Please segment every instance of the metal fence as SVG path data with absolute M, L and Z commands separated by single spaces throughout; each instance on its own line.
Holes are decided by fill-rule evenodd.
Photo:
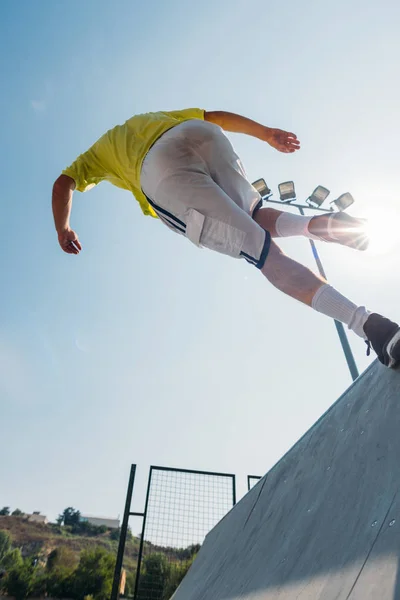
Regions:
M 248 491 L 250 491 L 250 490 L 262 477 L 260 476 L 248 475 L 247 478 Z
M 223 518 L 236 502 L 236 476 L 231 474 L 151 466 L 148 481 L 144 513 L 131 512 L 131 505 L 136 469 L 136 465 L 132 465 L 120 538 L 111 600 L 117 600 L 119 596 L 122 569 L 129 517 L 138 516 L 143 518 L 133 596 L 134 600 L 169 600 L 193 561 L 208 532 Z

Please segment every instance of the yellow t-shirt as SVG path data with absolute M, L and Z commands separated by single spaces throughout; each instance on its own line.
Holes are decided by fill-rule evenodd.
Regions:
M 193 119 L 204 120 L 204 110 L 196 108 L 177 111 L 148 113 L 134 116 L 123 124 L 117 126 L 110 130 L 95 142 L 91 148 L 77 158 L 74 163 L 63 171 L 63 174 L 70 176 L 76 182 L 76 190 L 83 192 L 105 180 L 121 188 L 131 191 L 139 203 L 144 214 L 156 217 L 155 213 L 147 201 L 141 189 L 140 177 L 143 160 L 151 147 L 163 133 L 182 122 Z

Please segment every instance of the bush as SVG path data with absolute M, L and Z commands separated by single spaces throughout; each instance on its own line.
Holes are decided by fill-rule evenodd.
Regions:
M 37 567 L 33 569 L 32 576 L 31 590 L 29 595 L 36 598 L 43 597 L 46 595 L 47 589 L 47 576 L 43 568 Z
M 76 523 L 69 528 L 72 534 L 77 535 L 81 535 L 96 536 L 105 534 L 108 530 L 105 525 L 97 526 L 92 524 L 87 521 L 81 521 Z
M 192 564 L 195 557 L 193 556 L 191 560 L 184 563 L 180 563 L 171 565 L 170 575 L 166 584 L 164 588 L 164 593 L 163 600 L 169 600 L 180 584 L 187 573 Z
M 7 575 L 3 587 L 6 591 L 8 595 L 15 597 L 16 600 L 23 600 L 29 596 L 33 589 L 34 580 L 33 575 L 33 567 L 27 562 L 23 562 L 22 565 L 14 567 Z
M 54 598 L 73 598 L 75 593 L 74 580 L 74 572 L 64 568 L 61 568 L 47 573 L 46 582 L 47 595 Z
M 151 554 L 144 560 L 143 571 L 140 581 L 138 599 L 143 600 L 150 598 L 153 600 L 170 600 L 191 566 L 196 556 L 195 550 L 199 548 L 197 545 L 189 547 L 188 552 L 192 557 L 185 562 L 169 563 L 166 555 L 161 553 Z M 127 589 L 126 595 L 129 594 Z
M 83 600 L 85 596 L 92 595 L 95 600 L 108 600 L 111 593 L 115 562 L 115 556 L 102 548 L 97 548 L 94 550 L 86 550 L 81 553 L 79 564 L 74 574 L 73 579 L 74 597 L 78 600 Z
M 74 552 L 69 548 L 62 546 L 61 547 L 54 549 L 49 555 L 47 559 L 46 569 L 48 572 L 57 571 L 68 571 L 72 573 L 78 565 L 78 560 Z
M 97 534 L 100 535 L 104 535 L 108 530 L 106 526 L 104 525 L 97 527 Z
M 146 557 L 144 561 L 144 572 L 140 579 L 139 593 L 138 596 L 139 600 L 147 600 L 147 598 L 151 598 L 153 600 L 164 600 L 164 593 L 168 582 L 171 570 L 171 567 L 165 555 L 161 553 L 155 553 Z
M 46 565 L 47 581 L 47 594 L 55 598 L 69 598 L 73 597 L 74 589 L 74 572 L 78 564 L 78 560 L 74 552 L 69 548 L 61 546 L 55 549 L 49 554 Z
M 4 557 L 11 549 L 11 539 L 9 535 L 6 531 L 0 530 L 0 564 L 1 564 Z
M 4 555 L 0 563 L 3 569 L 7 572 L 15 568 L 15 567 L 19 567 L 23 565 L 23 560 L 22 555 L 20 549 L 16 548 L 11 550 Z
M 120 538 L 120 534 L 121 532 L 120 528 L 116 529 L 113 529 L 110 533 L 110 539 L 118 542 Z
M 119 541 L 121 532 L 121 528 L 117 528 L 119 529 L 115 529 L 111 530 L 110 535 L 110 539 L 114 541 Z M 131 541 L 133 540 L 133 536 L 131 531 L 129 527 L 128 527 L 126 535 L 126 541 Z

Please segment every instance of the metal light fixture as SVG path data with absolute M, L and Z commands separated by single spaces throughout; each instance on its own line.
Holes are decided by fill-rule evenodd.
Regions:
M 255 188 L 262 198 L 264 198 L 271 195 L 271 191 L 270 189 L 263 178 L 257 180 L 252 184 L 254 188 Z
M 348 192 L 343 194 L 336 199 L 330 204 L 334 203 L 340 211 L 344 211 L 348 208 L 355 202 L 353 196 L 349 193 Z
M 291 201 L 296 199 L 295 187 L 293 181 L 288 181 L 279 184 L 278 187 L 281 201 Z
M 330 191 L 326 188 L 320 185 L 318 185 L 306 201 L 310 206 L 319 208 L 323 203 L 330 193 Z

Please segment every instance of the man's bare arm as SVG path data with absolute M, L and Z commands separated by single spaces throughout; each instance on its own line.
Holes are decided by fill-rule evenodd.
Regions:
M 70 222 L 70 217 L 72 206 L 72 198 L 75 187 L 75 181 L 70 177 L 66 175 L 60 175 L 53 185 L 52 202 L 53 215 L 56 229 L 58 233 L 69 228 Z
M 71 213 L 73 192 L 75 188 L 75 181 L 70 177 L 66 175 L 60 175 L 53 185 L 52 200 L 52 207 L 55 226 L 58 235 L 58 239 L 61 247 L 66 253 L 74 254 L 78 254 L 81 249 L 81 246 L 77 235 L 70 227 L 70 217 Z
M 287 153 L 291 153 L 300 148 L 300 144 L 295 134 L 279 129 L 268 127 L 238 114 L 222 111 L 206 111 L 204 117 L 205 120 L 220 126 L 224 130 L 232 132 L 246 134 L 257 138 L 266 142 L 279 151 Z

